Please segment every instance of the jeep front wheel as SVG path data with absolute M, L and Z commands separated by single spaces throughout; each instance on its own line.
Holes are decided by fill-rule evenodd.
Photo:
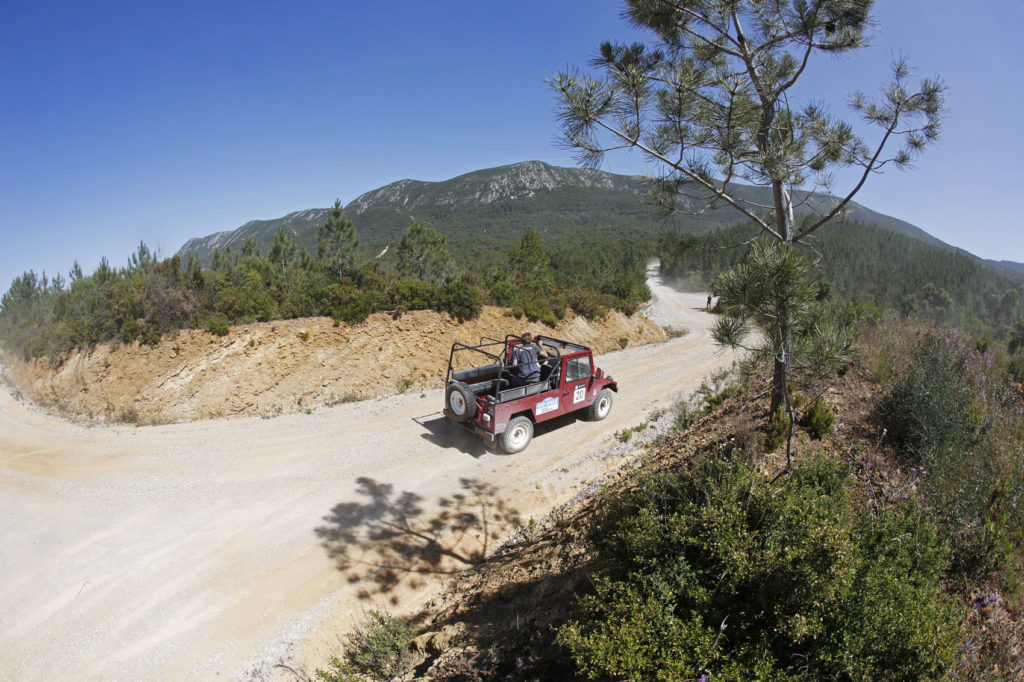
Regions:
M 596 398 L 589 408 L 588 413 L 589 419 L 593 421 L 600 421 L 607 417 L 610 412 L 613 402 L 613 395 L 610 389 L 605 388 L 601 390 Z
M 452 416 L 455 421 L 460 422 L 471 420 L 476 414 L 477 405 L 475 394 L 470 390 L 468 386 L 460 382 L 452 382 L 447 389 L 446 403 Z
M 528 446 L 532 439 L 534 429 L 532 421 L 527 417 L 523 416 L 519 416 L 512 419 L 509 423 L 506 429 L 498 438 L 502 450 L 509 454 L 515 454 L 521 452 Z

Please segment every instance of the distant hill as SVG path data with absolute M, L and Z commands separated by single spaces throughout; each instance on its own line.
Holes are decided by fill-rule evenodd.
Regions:
M 641 178 L 596 170 L 556 167 L 535 160 L 472 172 L 445 181 L 431 182 L 405 179 L 362 194 L 344 208 L 354 223 L 365 251 L 374 252 L 397 241 L 413 219 L 429 224 L 446 236 L 453 253 L 463 256 L 505 248 L 518 239 L 526 228 L 535 228 L 547 242 L 557 239 L 621 236 L 651 239 L 669 228 L 698 233 L 741 223 L 739 214 L 729 206 L 719 206 L 694 215 L 700 203 L 681 198 L 679 213 L 666 217 L 646 199 L 647 189 Z M 192 251 L 207 265 L 215 249 L 238 248 L 251 236 L 260 250 L 266 254 L 279 227 L 289 231 L 303 247 L 315 254 L 317 226 L 325 219 L 327 208 L 314 208 L 294 212 L 278 219 L 251 221 L 236 229 L 191 239 L 177 252 L 183 257 Z M 914 225 L 851 202 L 844 219 L 906 235 L 932 245 L 954 249 Z M 765 188 L 735 185 L 732 192 L 738 199 L 756 204 L 770 203 Z M 833 205 L 835 198 L 820 193 L 807 198 L 801 212 L 821 214 Z M 1024 264 L 988 261 L 990 266 L 1024 278 Z
M 1024 264 L 1010 261 L 1002 260 L 998 261 L 992 260 L 985 260 L 984 262 L 991 267 L 1003 273 L 1020 279 L 1024 279 Z

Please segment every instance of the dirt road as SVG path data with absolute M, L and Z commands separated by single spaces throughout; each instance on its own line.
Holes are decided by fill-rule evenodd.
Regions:
M 479 440 L 447 424 L 439 414 L 442 392 L 412 393 L 269 419 L 247 417 L 149 427 L 76 425 L 44 415 L 14 400 L 5 386 L 0 392 L 0 680 L 268 679 L 283 674 L 271 666 L 283 658 L 316 667 L 337 644 L 338 632 L 367 607 L 406 612 L 426 600 L 449 573 L 466 568 L 501 537 L 573 496 L 582 485 L 621 463 L 623 456 L 608 456 L 615 431 L 641 423 L 649 413 L 692 391 L 709 372 L 733 360 L 715 349 L 706 332 L 711 317 L 702 312 L 704 294 L 680 294 L 651 279 L 656 301 L 650 314 L 659 323 L 689 330 L 689 334 L 655 346 L 645 346 L 600 356 L 597 363 L 618 380 L 621 388 L 609 419 L 594 423 L 567 418 L 541 427 L 527 452 L 510 457 L 486 451 Z

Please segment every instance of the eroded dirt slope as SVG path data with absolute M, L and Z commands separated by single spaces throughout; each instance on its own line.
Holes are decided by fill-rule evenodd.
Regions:
M 555 329 L 506 316 L 501 308 L 486 307 L 479 318 L 461 324 L 435 311 L 410 311 L 397 320 L 386 314 L 375 314 L 360 324 L 334 326 L 330 318 L 311 318 L 238 326 L 221 338 L 204 331 L 186 330 L 151 347 L 134 344 L 103 344 L 91 351 L 76 352 L 57 368 L 45 360 L 24 363 L 9 357 L 3 359 L 18 390 L 39 404 L 56 407 L 63 412 L 100 420 L 159 424 L 235 415 L 275 416 L 349 401 L 441 386 L 452 342 L 475 343 L 483 336 L 498 338 L 530 329 L 587 344 L 602 352 L 619 347 L 623 338 L 632 346 L 665 340 L 664 331 L 642 315 L 628 317 L 615 311 L 599 322 L 571 316 Z

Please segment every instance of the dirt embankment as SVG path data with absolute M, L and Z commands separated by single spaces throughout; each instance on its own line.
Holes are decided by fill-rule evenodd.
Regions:
M 645 317 L 612 312 L 604 320 L 592 321 L 571 315 L 555 329 L 506 316 L 504 309 L 486 306 L 479 318 L 461 324 L 446 315 L 432 311 L 413 311 L 396 320 L 387 314 L 375 314 L 360 324 L 334 326 L 330 318 L 310 318 L 236 326 L 223 338 L 198 330 L 184 330 L 154 346 L 103 344 L 90 351 L 77 351 L 56 368 L 44 359 L 25 363 L 9 356 L 2 358 L 17 389 L 35 402 L 58 409 L 63 413 L 104 421 L 171 423 L 234 415 L 272 416 L 309 410 L 338 403 L 439 386 L 443 381 L 452 342 L 477 343 L 481 337 L 503 338 L 505 334 L 531 330 L 591 345 L 600 353 L 623 346 L 664 341 L 666 332 Z

